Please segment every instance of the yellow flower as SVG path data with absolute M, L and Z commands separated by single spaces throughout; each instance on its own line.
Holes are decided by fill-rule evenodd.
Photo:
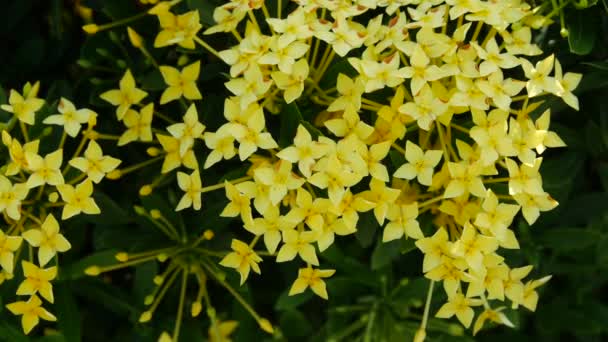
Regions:
M 246 224 L 252 220 L 252 212 L 250 202 L 251 197 L 249 196 L 234 185 L 226 180 L 225 183 L 225 190 L 226 196 L 230 202 L 226 206 L 220 214 L 220 216 L 225 217 L 235 217 L 240 215 L 243 220 Z M 238 184 L 240 185 L 244 183 Z
M 304 89 L 304 82 L 309 74 L 309 67 L 306 59 L 301 59 L 294 63 L 289 74 L 281 71 L 276 71 L 271 73 L 272 78 L 279 89 L 283 90 L 283 95 L 286 103 L 291 103 L 300 97 Z
M 263 218 L 254 218 L 250 225 L 246 223 L 244 228 L 258 236 L 263 235 L 265 245 L 269 253 L 274 254 L 282 238 L 281 232 L 289 229 L 293 229 L 298 222 L 293 221 L 289 216 L 281 216 L 278 206 L 268 206 L 263 214 Z
M 180 156 L 183 157 L 188 150 L 192 148 L 195 139 L 202 138 L 202 134 L 206 126 L 199 122 L 198 113 L 194 104 L 191 104 L 183 117 L 183 123 L 178 123 L 170 125 L 167 130 L 173 137 L 180 140 Z
M 483 272 L 485 269 L 483 262 L 484 255 L 492 253 L 498 249 L 498 244 L 496 238 L 479 234 L 474 226 L 467 222 L 464 226 L 464 228 L 460 237 L 454 244 L 451 251 L 455 256 L 464 258 L 471 269 L 477 272 Z
M 504 307 L 500 307 L 496 309 L 492 309 L 488 308 L 483 311 L 478 317 L 474 325 L 473 331 L 473 335 L 475 335 L 481 330 L 484 325 L 485 321 L 489 320 L 497 324 L 502 324 L 512 328 L 516 327 L 507 317 L 504 313 L 500 312 L 506 308 Z
M 262 258 L 260 257 L 245 243 L 236 239 L 232 239 L 231 247 L 234 252 L 228 254 L 220 261 L 220 265 L 227 267 L 234 268 L 239 272 L 241 279 L 240 284 L 242 285 L 246 280 L 251 270 L 260 275 L 260 270 L 258 263 L 262 261 Z
M 533 195 L 539 195 L 544 193 L 542 186 L 542 179 L 539 170 L 542 162 L 542 158 L 536 158 L 532 165 L 521 164 L 519 167 L 516 162 L 508 158 L 505 160 L 509 174 L 509 195 L 515 195 L 521 193 L 527 193 Z
M 289 190 L 293 190 L 299 188 L 304 183 L 304 179 L 298 177 L 291 172 L 292 166 L 291 162 L 280 160 L 274 164 L 276 165 L 265 167 L 256 168 L 254 172 L 254 177 L 256 181 L 261 183 L 270 187 L 270 200 L 273 205 L 277 205 L 282 200 Z
M 479 68 L 480 76 L 486 76 L 501 69 L 509 69 L 515 67 L 520 64 L 518 58 L 507 52 L 501 54 L 496 40 L 493 38 L 486 42 L 483 48 L 475 42 L 471 42 L 471 44 L 476 51 L 479 57 L 484 61 L 480 63 Z
M 52 304 L 54 301 L 53 290 L 51 282 L 57 275 L 57 267 L 55 266 L 45 269 L 37 267 L 36 265 L 27 261 L 22 261 L 22 266 L 25 279 L 23 281 L 18 288 L 16 292 L 17 295 L 34 295 L 38 293 Z
M 465 161 L 459 162 L 449 162 L 447 163 L 450 176 L 450 180 L 445 190 L 444 198 L 453 198 L 470 193 L 481 198 L 485 197 L 486 191 L 480 176 L 481 172 L 481 167 L 477 164 L 471 164 Z
M 265 119 L 262 111 L 255 111 L 247 121 L 247 125 L 237 124 L 231 124 L 230 128 L 234 137 L 239 143 L 239 156 L 241 161 L 245 160 L 260 148 L 263 149 L 270 149 L 277 148 L 278 146 L 271 134 L 265 131 Z
M 247 106 L 261 98 L 268 92 L 272 83 L 272 79 L 266 79 L 263 73 L 257 65 L 253 65 L 245 71 L 243 77 L 231 79 L 231 80 L 225 83 L 226 88 L 239 98 L 240 108 L 244 110 Z
M 471 306 L 478 306 L 482 305 L 482 301 L 479 299 L 475 299 L 467 298 L 460 293 L 456 293 L 456 294 L 448 298 L 448 302 L 443 305 L 436 314 L 435 316 L 439 318 L 449 318 L 455 315 L 460 322 L 467 328 L 469 327 L 471 323 L 474 316 L 474 312 Z
M 158 33 L 153 46 L 157 48 L 164 47 L 174 44 L 177 44 L 182 47 L 188 49 L 194 49 L 195 47 L 194 38 L 202 26 L 200 22 L 198 10 L 193 10 L 177 16 L 168 11 L 159 11 L 155 13 L 158 17 L 161 26 L 163 30 Z
M 77 110 L 73 103 L 62 97 L 59 102 L 58 107 L 60 114 L 50 115 L 42 122 L 45 124 L 51 124 L 63 126 L 65 131 L 69 136 L 74 137 L 79 133 L 82 124 L 88 123 L 91 116 L 97 115 L 92 111 L 85 108 Z
M 499 203 L 498 199 L 494 193 L 489 189 L 485 198 L 482 204 L 483 211 L 479 212 L 476 217 L 474 223 L 477 226 L 489 230 L 495 238 L 500 241 L 504 240 L 507 236 L 507 231 L 519 209 L 519 205 Z
M 566 104 L 578 111 L 579 109 L 579 103 L 578 98 L 571 92 L 576 88 L 580 82 L 582 78 L 582 74 L 569 72 L 564 75 L 562 69 L 560 62 L 557 60 L 555 60 L 555 78 L 560 88 L 557 95 L 563 99 Z
M 201 195 L 202 185 L 200 175 L 198 170 L 196 170 L 190 175 L 182 172 L 178 172 L 177 175 L 178 185 L 185 193 L 180 200 L 175 210 L 178 211 L 182 210 L 191 206 L 196 210 L 200 210 L 201 206 Z
M 8 149 L 11 161 L 8 165 L 5 172 L 5 176 L 11 176 L 16 175 L 20 171 L 30 169 L 25 156 L 26 152 L 37 154 L 39 146 L 39 140 L 34 140 L 26 143 L 22 146 L 17 139 L 13 139 L 7 131 L 3 129 L 2 134 L 2 139 L 3 143 Z
M 303 293 L 309 286 L 313 292 L 322 298 L 328 300 L 328 295 L 325 283 L 322 278 L 327 278 L 332 276 L 335 272 L 335 270 L 327 269 L 328 270 L 314 269 L 310 266 L 308 267 L 299 269 L 298 274 L 298 278 L 294 282 L 289 292 L 289 296 Z
M 430 150 L 424 151 L 414 143 L 408 140 L 406 143 L 405 157 L 408 162 L 397 169 L 394 174 L 395 177 L 410 180 L 417 178 L 418 182 L 423 185 L 431 186 L 435 166 L 439 163 L 443 155 L 443 151 L 439 150 Z
M 369 184 L 370 189 L 358 194 L 367 201 L 374 204 L 374 215 L 380 225 L 383 224 L 389 209 L 390 205 L 394 203 L 399 196 L 401 192 L 400 190 L 389 187 L 387 187 L 385 182 L 372 178 Z M 416 217 L 417 215 L 417 208 L 416 210 Z
M 22 315 L 22 325 L 23 331 L 27 334 L 39 323 L 39 319 L 50 321 L 56 321 L 56 317 L 41 306 L 42 302 L 36 295 L 32 295 L 28 301 L 20 301 L 8 304 L 6 306 L 9 311 L 15 315 Z
M 445 75 L 443 71 L 437 66 L 430 63 L 430 59 L 420 45 L 417 44 L 412 53 L 410 60 L 411 67 L 404 67 L 405 77 L 411 78 L 411 82 L 410 86 L 412 94 L 418 94 L 425 84 L 430 81 L 434 81 L 443 78 Z
M 277 65 L 280 72 L 288 75 L 292 75 L 297 71 L 295 70 L 297 62 L 295 61 L 299 59 L 300 68 L 306 67 L 306 76 L 308 73 L 308 64 L 306 58 L 300 59 L 306 52 L 309 48 L 309 45 L 300 41 L 294 41 L 285 45 L 280 45 L 280 38 L 272 37 L 276 39 L 271 40 L 270 49 L 258 59 L 258 63 L 262 65 Z
M 32 172 L 27 181 L 27 186 L 29 189 L 45 184 L 53 185 L 64 184 L 64 179 L 60 169 L 63 158 L 63 150 L 60 149 L 48 154 L 43 158 L 38 154 L 30 152 L 26 152 L 25 155 L 29 168 Z
M 68 184 L 57 185 L 57 189 L 65 203 L 62 213 L 62 220 L 65 220 L 74 216 L 82 212 L 86 214 L 99 214 L 101 211 L 91 196 L 93 192 L 93 184 L 89 178 L 74 187 L 72 185 Z
M 207 147 L 211 150 L 205 162 L 204 166 L 205 170 L 223 159 L 228 160 L 235 156 L 237 151 L 234 145 L 234 140 L 235 140 L 230 131 L 230 126 L 223 125 L 215 132 L 204 132 L 204 140 Z
M 35 122 L 35 112 L 41 109 L 45 102 L 44 100 L 36 97 L 40 87 L 40 83 L 38 81 L 31 85 L 28 81 L 23 89 L 23 95 L 16 91 L 11 89 L 9 97 L 9 104 L 0 105 L 0 108 L 15 115 L 19 121 L 33 126 Z
M 424 237 L 419 225 L 419 223 L 416 219 L 418 215 L 418 204 L 416 202 L 410 204 L 400 205 L 393 204 L 389 209 L 387 213 L 387 217 L 390 221 L 384 229 L 383 234 L 382 241 L 386 242 L 402 238 L 405 234 L 405 238 L 410 237 L 414 239 L 420 239 Z
M 183 165 L 191 169 L 198 169 L 198 163 L 192 149 L 188 149 L 182 157 L 180 151 L 180 140 L 171 136 L 156 134 L 156 136 L 164 151 L 166 152 L 163 164 L 161 169 L 161 173 L 167 173 L 180 166 Z
M 432 123 L 439 117 L 448 111 L 448 105 L 432 93 L 434 92 L 428 84 L 424 84 L 419 92 L 414 97 L 414 102 L 408 102 L 399 107 L 399 112 L 409 116 L 416 120 L 419 127 L 428 132 Z
M 14 220 L 19 220 L 21 217 L 21 203 L 27 196 L 29 190 L 25 183 L 11 184 L 10 180 L 0 174 L 0 212 L 6 212 L 6 215 Z
M 59 252 L 67 252 L 71 247 L 70 243 L 63 235 L 59 233 L 59 224 L 52 214 L 49 214 L 39 229 L 31 229 L 22 233 L 23 238 L 33 247 L 38 247 L 38 257 L 40 266 L 46 265 L 51 259 L 54 256 Z
M 213 320 L 208 330 L 208 336 L 209 342 L 232 342 L 230 336 L 237 327 L 239 323 L 236 321 L 221 321 L 217 320 Z
M 2 266 L 2 269 L 9 274 L 13 274 L 14 262 L 14 253 L 19 247 L 21 245 L 22 239 L 20 236 L 12 236 L 6 235 L 0 228 L 0 266 Z
M 284 244 L 280 249 L 277 255 L 276 262 L 283 262 L 293 260 L 298 255 L 306 262 L 316 266 L 319 264 L 314 247 L 312 244 L 317 239 L 318 233 L 313 231 L 309 231 L 299 232 L 294 229 L 283 231 L 283 238 Z
M 168 88 L 161 94 L 160 104 L 165 104 L 174 100 L 178 99 L 182 96 L 190 100 L 197 100 L 202 99 L 202 95 L 197 87 L 196 82 L 199 76 L 200 70 L 200 60 L 183 68 L 181 72 L 175 68 L 168 66 L 160 66 L 159 69 Z
M 286 148 L 277 153 L 277 157 L 288 161 L 292 163 L 298 163 L 299 171 L 306 177 L 310 177 L 312 172 L 312 167 L 315 163 L 315 161 L 325 155 L 328 151 L 327 146 L 315 141 L 313 141 L 311 136 L 307 129 L 303 126 L 299 124 L 294 140 L 293 145 Z
M 553 199 L 548 193 L 544 192 L 540 194 L 519 193 L 512 196 L 516 201 L 522 208 L 522 213 L 527 222 L 531 225 L 537 220 L 539 216 L 541 211 L 547 211 L 551 210 L 557 206 L 558 202 L 554 199 Z
M 522 67 L 528 80 L 526 86 L 529 98 L 535 97 L 543 92 L 549 92 L 554 94 L 558 94 L 561 92 L 560 85 L 554 77 L 547 76 L 553 69 L 555 59 L 553 54 L 538 62 L 534 66 L 526 59 L 522 58 L 520 59 Z
M 330 205 L 327 199 L 320 198 L 314 199 L 310 193 L 302 188 L 298 188 L 296 191 L 296 196 L 295 203 L 291 206 L 292 208 L 285 217 L 296 224 L 303 222 L 314 231 L 323 231 L 324 222 L 323 215 L 327 210 Z
M 424 254 L 423 265 L 423 272 L 425 273 L 440 265 L 442 261 L 442 256 L 447 255 L 449 250 L 448 234 L 442 226 L 430 237 L 423 238 L 416 241 L 415 244 Z
M 147 92 L 137 88 L 135 81 L 129 69 L 128 68 L 124 75 L 119 82 L 119 89 L 113 89 L 105 92 L 100 95 L 101 98 L 115 106 L 118 106 L 116 112 L 118 120 L 122 120 L 125 115 L 131 106 L 138 103 L 147 96 Z
M 139 141 L 150 142 L 153 138 L 151 125 L 153 118 L 154 108 L 154 104 L 150 103 L 142 108 L 139 113 L 136 111 L 131 109 L 127 111 L 123 119 L 123 122 L 127 129 L 120 137 L 117 143 L 119 147 L 131 142 L 139 140 Z
M 121 161 L 108 155 L 103 155 L 103 151 L 96 141 L 92 140 L 89 143 L 87 148 L 84 153 L 84 157 L 78 157 L 69 161 L 70 165 L 86 174 L 88 178 L 97 184 L 103 179 L 105 175 L 116 169 L 121 163 Z

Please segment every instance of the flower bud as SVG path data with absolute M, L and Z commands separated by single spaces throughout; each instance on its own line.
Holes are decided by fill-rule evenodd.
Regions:
M 129 39 L 132 45 L 136 48 L 142 48 L 143 44 L 143 38 L 134 30 L 130 27 L 127 27 L 127 31 Z
M 88 24 L 83 26 L 82 25 L 82 29 L 88 34 L 92 35 L 98 32 L 99 30 L 99 26 L 95 24 Z
M 91 267 L 87 267 L 84 272 L 87 275 L 92 276 L 96 276 L 100 274 L 101 273 L 101 269 L 97 266 L 89 266 Z

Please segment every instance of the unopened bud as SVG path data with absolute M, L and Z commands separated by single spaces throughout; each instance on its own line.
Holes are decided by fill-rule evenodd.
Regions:
M 149 295 L 144 298 L 144 303 L 145 305 L 149 305 L 153 303 L 154 299 L 154 296 L 150 295 Z
M 99 26 L 95 24 L 88 24 L 83 26 L 82 25 L 82 29 L 88 34 L 92 35 L 98 32 L 99 30 Z
M 154 219 L 159 219 L 163 216 L 162 215 L 160 211 L 161 210 L 156 209 L 152 209 L 151 211 L 150 209 L 150 216 Z
M 127 27 L 127 31 L 129 39 L 131 43 L 134 47 L 140 49 L 143 45 L 143 38 L 134 30 L 130 27 Z
M 101 269 L 97 266 L 89 266 L 91 267 L 87 267 L 84 272 L 87 275 L 92 276 L 96 276 L 100 274 L 101 273 Z
M 139 215 L 143 216 L 147 214 L 145 208 L 144 208 L 140 206 L 134 206 L 134 211 Z
M 177 63 L 178 66 L 183 66 L 187 64 L 189 60 L 188 56 L 187 55 L 183 55 L 179 57 Z
M 158 286 L 159 286 L 164 282 L 164 278 L 162 276 L 158 275 L 153 278 L 153 283 Z
M 191 307 L 191 315 L 192 317 L 196 317 L 201 313 L 202 309 L 202 303 L 199 301 L 195 302 L 194 302 Z
M 121 262 L 127 262 L 129 260 L 129 256 L 128 253 L 124 252 L 120 252 L 115 255 L 115 259 Z
M 149 147 L 146 151 L 146 152 L 149 156 L 154 157 L 158 156 L 160 153 L 160 149 L 159 149 L 155 147 Z
M 209 240 L 213 239 L 214 237 L 214 232 L 212 230 L 208 229 L 204 231 L 203 235 L 204 239 Z
M 122 175 L 120 170 L 117 169 L 112 171 L 107 174 L 106 173 L 106 178 L 111 180 L 115 180 L 120 178 Z
M 161 253 L 157 255 L 157 260 L 160 262 L 164 262 L 168 259 L 168 255 L 165 253 Z
M 267 319 L 263 318 L 259 320 L 258 323 L 261 329 L 270 334 L 273 334 L 274 332 L 273 326 L 272 325 Z
M 57 202 L 59 198 L 59 194 L 57 192 L 53 192 L 48 195 L 48 201 L 51 203 L 55 203 Z
M 145 311 L 140 315 L 139 320 L 140 323 L 145 323 L 151 320 L 152 316 L 152 313 L 149 311 Z
M 139 193 L 140 196 L 147 196 L 151 194 L 153 189 L 151 185 L 145 185 L 140 188 Z

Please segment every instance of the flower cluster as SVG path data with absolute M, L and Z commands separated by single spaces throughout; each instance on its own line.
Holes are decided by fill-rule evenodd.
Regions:
M 146 39 L 128 27 L 128 40 L 161 75 L 166 87 L 159 95 L 138 88 L 137 75 L 127 68 L 115 88 L 103 92 L 99 97 L 111 105 L 123 132 L 116 136 L 95 131 L 96 114 L 61 98 L 57 114 L 43 119 L 45 124 L 63 126 L 59 149 L 40 157 L 38 140 L 30 140 L 27 128 L 44 102 L 36 97 L 38 86 L 27 86 L 22 95 L 13 90 L 5 110 L 15 113 L 2 136 L 11 158 L 0 181 L 1 207 L 11 228 L 0 236 L 2 280 L 13 276 L 13 253 L 19 253 L 22 238 L 39 251 L 40 268 L 57 253 L 70 249 L 49 209 L 63 207 L 61 219 L 100 212 L 91 196 L 95 185 L 105 177 L 114 180 L 161 162 L 156 179 L 138 190 L 142 198 L 163 187 L 174 186 L 182 194 L 174 210 L 200 210 L 206 206 L 203 193 L 222 189 L 228 202 L 220 216 L 241 219 L 228 253 L 206 248 L 215 233 L 209 229 L 194 238 L 159 210 L 134 209 L 168 237 L 167 248 L 117 253 L 117 265 L 91 265 L 85 272 L 91 276 L 153 260 L 165 263 L 139 322 L 149 322 L 165 293 L 181 275 L 181 292 L 174 334 L 162 333 L 161 341 L 178 341 L 189 277 L 194 276 L 200 288 L 190 313 L 198 317 L 204 300 L 211 323 L 210 340 L 219 340 L 236 328 L 234 322 L 220 323 L 207 292 L 207 279 L 213 279 L 238 299 L 266 332 L 274 332 L 271 323 L 257 314 L 231 286 L 216 264 L 238 271 L 241 286 L 253 273 L 262 274 L 263 257 L 273 257 L 277 263 L 297 260 L 301 265 L 288 294 L 296 295 L 309 289 L 322 298 L 329 298 L 325 280 L 336 272 L 320 263 L 319 257 L 338 237 L 357 233 L 361 214 L 371 212 L 381 230 L 382 242 L 411 238 L 424 256 L 422 271 L 430 281 L 429 294 L 417 340 L 424 340 L 434 282 L 440 282 L 448 298 L 435 315 L 444 319 L 454 316 L 467 328 L 477 313 L 474 334 L 489 320 L 500 324 L 513 325 L 502 312 L 505 302 L 534 311 L 538 300 L 537 288 L 547 282 L 550 276 L 528 281 L 532 266 L 510 267 L 500 250 L 520 248 L 511 224 L 520 211 L 529 224 L 558 204 L 543 188 L 540 170 L 544 150 L 566 145 L 550 127 L 550 110 L 542 110 L 543 96 L 554 95 L 578 110 L 578 100 L 572 92 L 581 80 L 580 74 L 565 73 L 554 56 L 544 56 L 532 39 L 533 31 L 545 23 L 525 1 L 315 0 L 277 1 L 271 14 L 264 1 L 231 1 L 214 9 L 215 25 L 203 28 L 198 11 L 183 11 L 179 0 L 140 2 L 153 5 L 146 12 L 158 19 L 159 31 L 153 40 L 153 49 L 199 49 L 228 65 L 222 125 L 210 132 L 198 112 L 207 99 L 198 87 L 200 75 L 205 73 L 204 60 L 190 61 L 183 55 L 178 67 L 159 64 L 148 50 Z M 22 266 L 26 279 L 16 294 L 31 296 L 29 300 L 8 305 L 12 312 L 23 315 L 24 330 L 29 331 L 41 319 L 53 319 L 35 293 L 52 302 L 50 282 L 57 275 L 57 268 L 41 269 L 31 263 L 31 256 Z M 117 146 L 146 144 L 149 160 L 119 169 L 120 160 L 105 155 L 96 140 L 113 140 Z M 247 168 L 246 176 L 206 186 L 205 170 L 237 157 Z M 296 120 L 288 144 L 280 142 L 270 121 Z M 61 170 L 64 141 L 81 133 L 82 140 L 65 168 Z M 84 25 L 86 33 L 96 34 L 142 17 L 138 16 L 113 23 Z M 209 35 L 223 36 L 227 44 L 217 49 L 202 38 Z M 23 144 L 7 132 L 19 121 Z M 184 110 L 177 115 L 164 114 L 166 105 Z M 35 212 L 21 207 L 23 203 L 37 204 Z M 34 197 L 27 195 L 35 186 L 40 189 Z M 24 229 L 29 221 L 41 228 Z M 305 120 L 298 108 L 306 110 Z
M 96 123 L 96 113 L 86 108 L 78 109 L 67 99 L 61 98 L 56 106 L 58 114 L 46 115 L 42 122 L 47 125 L 60 126 L 57 135 L 59 143 L 54 150 L 49 151 L 48 144 L 54 144 L 51 131 L 38 132 L 31 136 L 32 128 L 46 103 L 38 97 L 40 83 L 26 83 L 21 94 L 15 90 L 10 91 L 9 103 L 0 107 L 14 116 L 3 126 L 2 141 L 8 153 L 0 175 L 0 207 L 6 227 L 0 230 L 0 260 L 1 270 L 0 283 L 14 278 L 16 264 L 21 265 L 20 284 L 15 293 L 19 296 L 30 296 L 27 300 L 17 301 L 6 306 L 9 311 L 16 315 L 21 315 L 24 333 L 29 333 L 41 320 L 55 321 L 56 317 L 44 308 L 42 298 L 50 303 L 54 302 L 52 282 L 58 275 L 58 254 L 69 250 L 72 246 L 62 233 L 57 219 L 66 220 L 80 214 L 99 214 L 100 210 L 92 196 L 95 185 L 122 162 L 117 159 L 103 154 L 101 147 L 90 135 Z M 64 146 L 68 137 L 75 138 L 80 135 L 81 140 L 72 157 L 64 164 Z M 49 103 L 46 111 L 51 111 L 55 106 Z M 27 256 L 20 256 L 26 248 L 29 252 Z M 48 265 L 55 258 L 55 266 Z M 82 131 L 82 125 L 87 125 L 86 129 Z M 37 248 L 37 259 L 33 256 Z

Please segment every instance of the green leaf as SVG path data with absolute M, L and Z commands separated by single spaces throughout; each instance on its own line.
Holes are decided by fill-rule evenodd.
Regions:
M 582 228 L 561 228 L 548 229 L 539 235 L 538 238 L 539 242 L 547 248 L 554 249 L 560 251 L 566 251 L 579 250 L 590 246 L 597 242 L 599 236 L 597 232 Z
M 372 253 L 371 260 L 371 266 L 372 270 L 377 270 L 384 267 L 388 265 L 395 259 L 400 255 L 401 244 L 401 240 L 395 240 L 388 242 L 382 242 L 381 239 L 378 239 L 375 249 Z
M 308 336 L 312 333 L 312 327 L 305 315 L 300 312 L 296 310 L 288 310 L 283 313 L 280 318 L 279 322 L 281 330 L 286 337 L 290 339 L 301 337 Z
M 91 302 L 99 305 L 114 313 L 121 315 L 130 314 L 135 314 L 140 311 L 131 303 L 131 298 L 121 289 L 110 284 L 103 282 L 101 279 L 94 278 L 80 280 L 77 286 L 73 287 L 74 294 L 84 298 Z
M 71 283 L 63 283 L 56 287 L 56 296 L 55 309 L 57 316 L 59 329 L 63 335 L 66 342 L 77 342 L 81 340 L 81 318 L 79 310 L 71 290 Z
M 582 62 L 582 64 L 590 66 L 593 68 L 603 71 L 608 71 L 608 61 L 600 61 L 596 62 Z
M 380 227 L 374 215 L 370 212 L 365 212 L 360 215 L 359 221 L 357 227 L 357 232 L 354 234 L 362 247 L 369 247 L 373 243 L 376 232 Z
M 278 311 L 294 310 L 299 306 L 309 301 L 313 297 L 313 293 L 310 291 L 306 291 L 300 294 L 291 296 L 288 295 L 289 289 L 285 290 L 279 297 L 274 307 Z
M 593 11 L 568 11 L 567 24 L 569 33 L 568 38 L 569 47 L 571 52 L 580 55 L 587 55 L 593 50 L 595 43 L 598 30 L 594 23 L 595 23 Z
M 281 128 L 279 138 L 279 145 L 283 148 L 293 144 L 293 141 L 297 131 L 297 129 L 301 121 L 303 121 L 302 115 L 298 107 L 294 101 L 292 103 L 284 105 L 283 109 L 279 115 L 280 115 Z
M 0 320 L 0 341 L 13 342 L 27 342 L 31 340 L 21 332 L 22 331 L 9 324 L 9 322 L 3 319 L 4 320 Z
M 111 198 L 102 192 L 97 191 L 92 195 L 101 211 L 101 215 L 94 215 L 86 216 L 87 220 L 92 223 L 104 224 L 113 225 L 119 225 L 128 223 L 132 221 L 128 212 L 124 208 L 119 205 Z

